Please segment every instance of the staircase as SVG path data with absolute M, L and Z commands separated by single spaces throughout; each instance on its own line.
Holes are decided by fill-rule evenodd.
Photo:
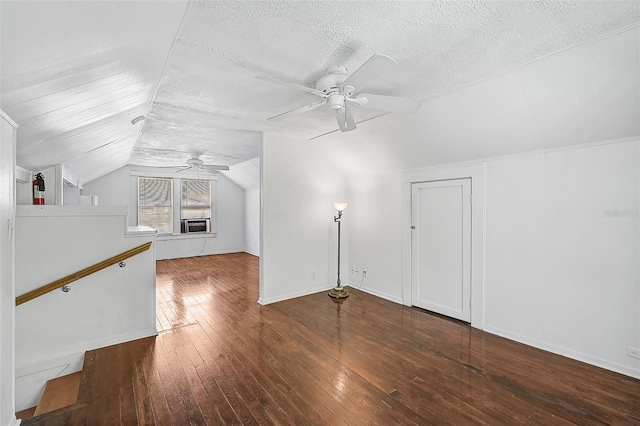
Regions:
M 77 372 L 51 380 L 47 382 L 41 399 L 34 413 L 35 417 L 76 403 L 82 375 L 82 372 Z
M 71 365 L 69 372 L 76 371 L 82 366 L 82 352 L 89 348 L 98 348 L 158 334 L 155 327 L 155 251 L 151 248 L 155 240 L 155 231 L 127 227 L 127 207 L 63 206 L 37 206 L 23 205 L 16 208 L 16 236 L 15 258 L 24 260 L 15 264 L 15 292 L 16 296 L 15 345 L 15 391 L 17 406 L 21 409 L 36 404 L 44 386 L 43 376 L 50 380 L 55 372 L 52 366 Z M 39 247 L 40 252 L 47 253 L 47 267 L 35 268 L 29 260 L 34 243 Z M 72 282 L 78 291 L 63 292 L 57 289 Z M 60 241 L 65 241 L 63 251 L 60 246 Z M 39 301 L 29 300 L 37 296 Z
M 16 413 L 16 417 L 22 420 L 21 426 L 84 425 L 98 425 L 155 424 L 154 415 L 148 393 L 148 385 L 145 375 L 145 365 L 152 357 L 155 350 L 155 337 L 149 337 L 93 350 L 86 352 L 82 371 L 47 382 L 46 387 L 38 407 Z M 57 402 L 48 402 L 50 393 L 55 394 L 54 398 Z
M 37 406 L 17 413 L 16 417 L 25 420 L 32 417 L 36 417 L 56 410 L 71 406 L 77 402 L 79 390 L 82 378 L 82 372 L 77 372 L 50 380 L 46 384 L 41 398 Z
M 84 401 L 87 391 L 87 372 L 91 371 L 93 367 L 91 360 L 87 363 L 87 358 L 91 358 L 88 351 L 86 356 L 83 371 L 60 377 L 47 381 L 41 398 L 37 406 L 20 412 L 16 413 L 16 417 L 22 420 L 21 426 L 34 425 L 43 425 L 52 419 L 59 419 L 63 422 L 58 424 L 73 424 L 72 419 L 76 418 L 78 411 L 83 411 L 87 405 Z

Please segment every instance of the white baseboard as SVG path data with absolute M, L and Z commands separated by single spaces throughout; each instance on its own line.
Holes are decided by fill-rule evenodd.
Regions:
M 364 286 L 358 287 L 360 286 L 349 283 L 349 287 L 355 289 L 359 289 L 359 290 L 372 295 L 388 300 L 392 302 L 397 303 L 402 305 L 403 303 L 402 299 L 398 297 L 373 289 Z
M 32 365 L 46 365 L 49 361 L 68 356 L 68 355 L 80 353 L 84 354 L 86 351 L 105 347 L 142 338 L 153 336 L 158 334 L 154 325 L 152 328 L 123 333 L 117 335 L 89 340 L 71 345 L 55 352 L 48 352 L 35 355 L 30 354 L 30 357 L 22 356 L 16 356 L 16 372 L 22 371 L 21 369 L 26 368 L 28 372 Z
M 94 341 L 87 347 L 86 351 L 91 350 L 97 349 L 122 343 L 158 335 L 156 328 L 154 323 L 153 327 L 142 330 L 134 331 L 129 333 L 125 333 L 118 335 L 105 339 L 98 339 Z
M 335 286 L 332 284 L 313 288 L 312 289 L 293 292 L 282 295 L 267 298 L 263 299 L 263 298 L 258 299 L 258 304 L 265 305 L 291 299 L 329 290 Z
M 64 369 L 58 371 L 58 375 L 66 375 L 81 370 L 83 361 L 84 351 L 69 352 L 62 354 L 58 353 L 39 360 L 26 363 L 16 364 L 15 371 L 16 379 L 46 370 L 55 369 L 64 365 Z
M 594 356 L 551 344 L 514 333 L 498 328 L 484 325 L 483 331 L 493 334 L 531 346 L 579 361 L 598 367 L 628 376 L 638 379 L 640 379 L 640 370 Z
M 8 426 L 17 426 L 21 424 L 21 420 L 17 419 L 14 414 L 14 416 L 10 421 Z M 20 411 L 19 409 L 18 411 Z
M 265 305 L 295 298 L 330 290 L 336 285 L 331 283 L 330 285 L 318 287 L 308 290 L 289 293 L 284 295 L 263 299 L 261 298 L 257 300 L 261 305 Z M 402 304 L 402 300 L 399 298 L 377 290 L 368 288 L 363 286 L 359 290 L 396 303 Z M 356 289 L 358 286 L 352 284 L 348 284 L 349 287 Z

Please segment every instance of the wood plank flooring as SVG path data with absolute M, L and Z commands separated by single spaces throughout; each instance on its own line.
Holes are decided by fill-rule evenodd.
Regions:
M 157 319 L 159 336 L 88 352 L 77 405 L 25 421 L 22 425 L 185 425 L 296 424 L 305 425 L 470 424 L 505 425 L 522 424 L 604 424 L 625 425 L 640 424 L 640 381 L 552 354 L 470 328 L 467 324 L 392 303 L 353 289 L 351 297 L 339 304 L 322 293 L 265 306 L 258 305 L 258 258 L 240 253 L 157 262 Z

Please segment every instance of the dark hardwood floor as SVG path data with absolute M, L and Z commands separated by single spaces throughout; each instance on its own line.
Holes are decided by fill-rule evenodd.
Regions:
M 158 336 L 88 352 L 78 405 L 25 421 L 24 425 L 113 425 L 298 424 L 302 425 L 471 424 L 505 425 L 520 424 L 640 424 L 640 381 L 472 329 L 469 325 L 389 302 L 356 290 L 340 304 L 321 293 L 266 306 L 258 305 L 258 259 L 247 254 L 231 254 L 161 261 L 157 265 Z

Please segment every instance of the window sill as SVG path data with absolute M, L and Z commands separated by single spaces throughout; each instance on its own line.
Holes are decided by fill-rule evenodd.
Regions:
M 186 239 L 195 239 L 212 238 L 216 238 L 217 233 L 211 232 L 209 233 L 202 233 L 180 234 L 182 233 L 174 234 L 167 234 L 157 235 L 156 240 L 159 241 L 166 241 Z

